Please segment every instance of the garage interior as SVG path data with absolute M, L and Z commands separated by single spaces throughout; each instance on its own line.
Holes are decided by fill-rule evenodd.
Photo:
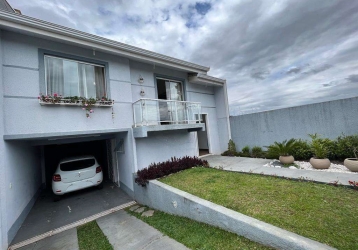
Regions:
M 72 139 L 51 139 L 32 142 L 33 146 L 39 148 L 41 152 L 41 161 L 42 189 L 39 196 L 11 243 L 15 244 L 41 234 L 101 212 L 134 200 L 130 197 L 118 187 L 118 175 L 117 166 L 114 149 L 116 145 L 113 135 L 109 136 L 89 137 L 80 138 Z M 103 190 L 95 187 L 88 188 L 63 195 L 59 201 L 55 202 L 51 186 L 52 176 L 55 171 L 60 160 L 64 158 L 85 155 L 93 155 L 102 167 L 104 182 Z

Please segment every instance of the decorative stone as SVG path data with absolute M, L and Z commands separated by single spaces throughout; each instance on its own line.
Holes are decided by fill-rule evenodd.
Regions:
M 133 211 L 139 208 L 139 206 L 137 205 L 133 206 L 128 210 Z
M 289 166 L 289 169 L 298 169 L 294 166 Z
M 153 216 L 154 212 L 154 210 L 149 210 L 144 212 L 143 211 L 142 216 L 149 217 Z
M 145 207 L 141 207 L 136 210 L 134 212 L 138 213 L 142 213 L 145 209 Z

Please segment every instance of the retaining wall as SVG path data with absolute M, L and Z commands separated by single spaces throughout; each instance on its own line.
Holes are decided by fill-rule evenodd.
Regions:
M 243 236 L 247 238 L 265 245 L 273 247 L 277 249 L 305 249 L 305 250 L 333 249 L 331 247 L 276 227 L 258 220 L 218 205 L 195 196 L 155 180 L 148 182 L 147 187 L 142 187 L 136 184 L 134 186 L 135 200 L 139 203 L 164 212 L 189 218 L 197 221 L 206 223 Z

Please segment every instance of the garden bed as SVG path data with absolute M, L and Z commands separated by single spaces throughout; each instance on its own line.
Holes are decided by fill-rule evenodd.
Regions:
M 330 167 L 327 169 L 317 169 L 313 168 L 311 164 L 309 162 L 303 161 L 294 161 L 294 164 L 285 165 L 278 161 L 279 160 L 275 160 L 263 165 L 264 167 L 281 168 L 297 169 L 308 170 L 318 171 L 325 172 L 336 172 L 354 174 L 358 174 L 358 172 L 353 172 L 351 171 L 343 165 L 341 164 L 331 163 Z
M 201 168 L 193 168 L 171 175 L 160 180 L 167 184 L 202 198 L 281 228 L 339 249 L 357 249 L 358 239 L 355 234 L 358 230 L 358 211 L 355 206 L 358 202 L 358 194 L 356 190 L 344 187 L 335 187 L 330 185 L 296 181 L 289 180 L 267 176 L 251 175 L 223 171 L 215 169 Z

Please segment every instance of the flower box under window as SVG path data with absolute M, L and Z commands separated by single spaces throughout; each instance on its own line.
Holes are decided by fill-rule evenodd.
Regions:
M 40 98 L 39 101 L 40 105 L 57 105 L 76 106 L 84 106 L 84 103 L 87 101 L 81 100 L 76 100 L 64 98 L 60 98 L 56 99 L 52 98 L 48 98 L 44 97 L 45 98 Z M 100 107 L 112 107 L 114 103 L 114 100 L 98 100 L 91 106 Z

